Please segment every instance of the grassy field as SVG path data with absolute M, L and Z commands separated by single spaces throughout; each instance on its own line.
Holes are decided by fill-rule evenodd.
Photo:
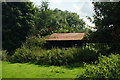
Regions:
M 83 64 L 77 64 L 66 66 L 60 66 L 62 67 L 55 66 L 41 65 L 37 65 L 26 63 L 22 64 L 18 63 L 15 63 L 3 62 L 3 69 L 2 74 L 3 72 L 2 77 L 5 78 L 75 78 L 78 76 L 76 75 L 81 75 L 84 70 L 84 68 Z
M 2 78 L 2 62 L 0 60 L 0 78 Z

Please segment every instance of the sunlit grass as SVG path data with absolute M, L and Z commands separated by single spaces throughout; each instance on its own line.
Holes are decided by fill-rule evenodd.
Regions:
M 0 78 L 2 78 L 2 61 L 0 61 Z
M 2 77 L 5 78 L 75 78 L 78 76 L 76 75 L 81 75 L 84 70 L 84 67 L 81 65 L 76 66 L 72 65 L 66 66 L 60 66 L 62 67 L 55 66 L 41 65 L 37 65 L 26 63 L 22 64 L 18 63 L 13 63 L 15 64 L 7 62 L 3 62 L 3 73 Z

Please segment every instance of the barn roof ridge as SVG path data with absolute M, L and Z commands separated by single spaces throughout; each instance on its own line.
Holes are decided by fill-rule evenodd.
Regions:
M 54 33 L 48 37 L 49 38 L 45 40 L 49 41 L 56 41 L 69 40 L 83 40 L 86 34 L 85 32 L 80 32 L 82 33 Z

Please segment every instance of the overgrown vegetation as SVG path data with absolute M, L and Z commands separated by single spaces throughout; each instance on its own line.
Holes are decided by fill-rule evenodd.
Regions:
M 27 42 L 26 40 L 26 42 L 22 47 L 17 49 L 11 59 L 12 62 L 21 62 L 23 63 L 28 62 L 32 62 L 38 64 L 43 64 L 58 65 L 65 65 L 78 62 L 86 62 L 91 63 L 93 61 L 97 60 L 99 54 L 94 50 L 93 50 L 86 46 L 87 47 L 83 46 L 85 47 L 80 47 L 74 48 L 76 47 L 66 48 L 60 48 L 44 49 L 42 48 L 41 45 L 43 46 L 45 45 L 44 41 L 43 41 L 43 45 L 42 42 L 40 42 L 35 41 L 38 43 L 36 46 L 34 42 L 35 40 L 33 42 L 29 39 L 34 39 L 33 38 L 29 38 Z M 39 41 L 42 41 L 41 39 L 43 38 L 36 38 L 38 37 L 34 38 L 35 39 Z M 30 40 L 31 41 L 30 44 L 27 45 L 27 44 L 29 40 Z M 41 44 L 39 45 L 38 45 L 39 43 Z
M 2 7 L 3 8 L 2 11 L 3 31 L 2 29 L 3 35 L 3 44 L 2 42 L 3 49 L 8 51 L 9 55 L 15 54 L 14 53 L 14 51 L 18 48 L 26 41 L 26 37 L 33 36 L 40 34 L 42 36 L 46 36 L 53 33 L 59 33 L 80 32 L 85 32 L 88 30 L 85 27 L 85 21 L 84 23 L 83 19 L 80 19 L 78 14 L 76 13 L 65 11 L 60 10 L 56 8 L 56 9 L 53 10 L 49 9 L 49 2 L 45 1 L 43 1 L 41 5 L 41 7 L 37 7 L 31 2 L 8 2 L 3 2 Z M 10 14 L 12 15 L 9 15 Z
M 7 51 L 5 50 L 1 50 L 0 52 L 0 56 L 2 61 L 9 61 L 10 60 L 10 56 L 9 56 Z
M 108 78 L 112 78 L 119 79 L 120 77 L 120 55 L 118 54 L 112 54 L 107 57 L 105 56 L 100 56 L 99 59 L 99 61 L 96 61 L 95 64 L 90 65 L 86 65 L 86 69 L 82 76 L 79 77 L 82 78 L 80 77 L 87 78 L 104 78 L 104 79 Z

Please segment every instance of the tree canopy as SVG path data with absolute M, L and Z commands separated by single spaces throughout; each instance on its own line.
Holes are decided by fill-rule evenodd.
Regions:
M 95 14 L 94 17 L 94 22 L 96 26 L 97 32 L 94 33 L 94 38 L 96 35 L 96 40 L 98 41 L 102 40 L 101 41 L 109 42 L 107 41 L 117 42 L 115 41 L 120 41 L 120 36 L 119 38 L 120 34 L 120 23 L 119 21 L 120 17 L 119 13 L 120 15 L 120 2 L 95 2 L 93 3 L 94 7 Z
M 85 32 L 88 30 L 85 27 L 85 23 L 82 18 L 81 20 L 78 14 L 73 12 L 63 11 L 57 8 L 53 10 L 49 8 L 49 2 L 45 1 L 43 1 L 40 7 L 33 5 L 33 3 L 31 2 L 4 2 L 2 5 L 2 15 L 3 31 L 2 29 L 3 35 L 3 39 L 2 37 L 3 43 L 2 42 L 3 49 L 10 51 L 8 52 L 13 52 L 13 51 L 21 46 L 24 41 L 26 41 L 26 37 L 28 37 L 32 35 L 35 35 L 33 36 L 40 34 L 38 35 L 44 36 L 49 35 L 53 33 L 72 33 L 81 32 Z
M 27 34 L 30 34 L 32 30 L 30 29 L 33 29 L 35 24 L 34 23 L 34 19 L 33 21 L 34 15 L 34 5 L 30 2 L 3 2 L 2 5 L 2 38 L 3 36 L 2 41 L 3 41 L 2 43 L 3 49 L 5 49 L 11 52 L 12 51 L 13 51 L 17 48 L 21 46 L 22 42 L 24 42 L 25 41 L 27 36 L 29 35 Z
M 38 31 L 39 29 L 39 33 L 43 35 L 44 34 L 59 33 L 63 33 L 67 32 L 65 33 L 74 32 L 85 32 L 86 30 L 85 25 L 85 21 L 84 23 L 83 19 L 80 19 L 79 15 L 76 13 L 65 11 L 63 11 L 57 8 L 53 10 L 51 9 L 49 9 L 49 2 L 45 1 L 44 1 L 39 8 L 37 7 L 38 12 L 37 10 L 36 15 L 36 20 L 37 24 L 36 25 Z

